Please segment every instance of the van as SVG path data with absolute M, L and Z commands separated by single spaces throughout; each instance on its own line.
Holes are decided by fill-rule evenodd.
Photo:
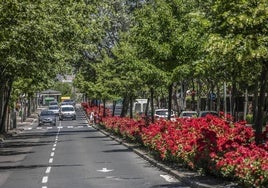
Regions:
M 75 107 L 72 105 L 62 105 L 60 108 L 59 116 L 59 120 L 69 119 L 76 120 L 76 114 Z

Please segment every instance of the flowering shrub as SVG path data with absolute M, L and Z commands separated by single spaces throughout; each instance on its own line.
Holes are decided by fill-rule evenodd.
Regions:
M 143 120 L 139 120 L 139 121 L 133 119 L 127 118 L 121 118 L 116 116 L 114 117 L 109 117 L 103 118 L 103 123 L 104 121 L 105 128 L 123 137 L 135 141 L 133 140 L 138 140 L 140 137 L 141 127 L 144 126 L 144 122 Z
M 180 162 L 195 170 L 200 169 L 206 172 L 212 173 L 219 176 L 231 179 L 236 179 L 239 183 L 245 187 L 267 187 L 268 183 L 268 143 L 258 147 L 254 142 L 254 132 L 252 128 L 245 126 L 245 122 L 232 122 L 232 117 L 227 117 L 219 118 L 209 115 L 204 118 L 193 118 L 189 119 L 179 118 L 174 122 L 172 121 L 160 120 L 147 126 L 144 120 L 136 120 L 128 118 L 112 117 L 109 116 L 102 119 L 105 128 L 133 141 L 139 142 L 158 155 L 163 160 L 176 163 Z

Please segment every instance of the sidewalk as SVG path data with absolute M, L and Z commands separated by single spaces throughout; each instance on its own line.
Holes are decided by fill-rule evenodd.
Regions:
M 22 121 L 20 116 L 18 114 L 16 117 L 16 128 L 9 130 L 10 133 L 12 133 L 12 132 L 16 134 L 17 133 L 21 131 L 26 130 L 32 128 L 35 122 L 37 122 L 38 118 L 38 115 L 44 107 L 38 107 L 34 113 L 32 113 L 28 118 L 27 116 L 25 121 Z

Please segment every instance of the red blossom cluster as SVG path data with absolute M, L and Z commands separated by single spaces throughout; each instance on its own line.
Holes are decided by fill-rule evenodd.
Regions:
M 102 119 L 104 114 L 104 107 L 102 106 L 90 105 L 90 104 L 86 102 L 82 102 L 81 105 L 81 106 L 85 112 L 88 117 L 89 117 L 92 112 L 94 113 L 94 118 L 96 122 L 97 123 L 98 123 L 103 120 Z M 105 110 L 105 114 L 108 116 L 110 116 L 110 112 L 109 109 L 106 108 Z
M 112 117 L 110 116 L 103 118 L 103 124 L 105 128 L 133 141 L 139 142 L 158 155 L 163 160 L 176 163 L 182 163 L 193 169 L 201 169 L 206 172 L 212 173 L 218 176 L 235 179 L 245 187 L 267 187 L 268 183 L 268 148 L 267 143 L 261 146 L 257 146 L 254 142 L 254 132 L 252 128 L 245 126 L 245 122 L 233 122 L 231 116 L 218 118 L 218 117 L 208 115 L 204 118 L 191 118 L 189 119 L 179 118 L 175 121 L 160 120 L 147 126 L 144 120 L 136 120 L 128 118 Z

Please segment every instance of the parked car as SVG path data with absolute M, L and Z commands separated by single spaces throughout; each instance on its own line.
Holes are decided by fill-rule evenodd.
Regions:
M 167 119 L 168 117 L 168 109 L 159 109 L 155 110 L 155 111 L 154 115 L 156 119 L 161 119 L 162 118 Z M 171 110 L 171 120 L 175 120 L 175 114 L 173 110 Z
M 59 111 L 60 109 L 58 105 L 49 105 L 48 108 L 48 110 L 53 111 L 55 114 L 56 115 L 58 116 L 59 115 Z
M 56 116 L 53 111 L 48 110 L 45 110 L 41 111 L 40 115 L 39 113 L 38 124 L 39 126 L 46 125 L 46 124 L 56 126 Z
M 209 114 L 215 116 L 219 117 L 217 116 L 219 116 L 218 112 L 214 111 L 200 111 L 198 115 L 198 117 L 204 117 Z
M 60 108 L 59 116 L 59 120 L 69 119 L 76 120 L 76 114 L 75 107 L 72 105 L 62 105 Z
M 189 118 L 198 117 L 198 115 L 197 111 L 183 111 L 181 112 L 179 117 L 184 118 Z

